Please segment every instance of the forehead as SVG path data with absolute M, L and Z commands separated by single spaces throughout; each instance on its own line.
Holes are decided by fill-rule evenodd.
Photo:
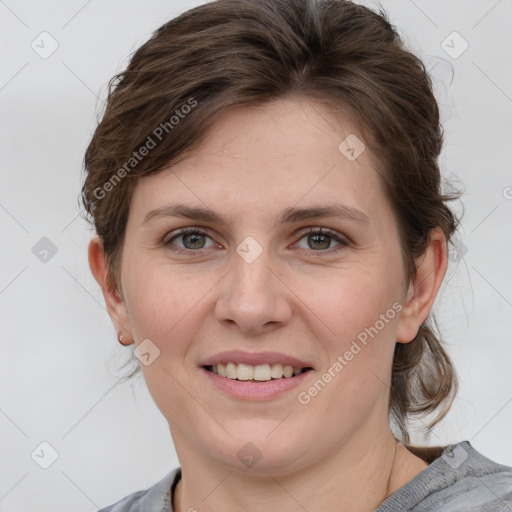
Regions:
M 237 213 L 254 212 L 264 209 L 278 213 L 286 206 L 327 203 L 339 203 L 375 213 L 385 199 L 376 166 L 376 159 L 348 116 L 334 112 L 324 103 L 296 98 L 288 98 L 253 107 L 241 107 L 230 110 L 217 120 L 200 147 L 183 160 L 161 172 L 141 179 L 135 190 L 132 206 L 142 215 L 150 209 L 175 199 L 195 205 L 203 204 L 215 209 L 227 210 L 231 208 Z

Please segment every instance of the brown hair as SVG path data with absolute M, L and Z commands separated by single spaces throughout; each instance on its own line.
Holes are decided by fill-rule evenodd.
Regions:
M 163 25 L 134 53 L 127 68 L 110 81 L 105 111 L 85 154 L 84 165 L 86 175 L 81 195 L 87 214 L 91 216 L 107 257 L 110 284 L 116 288 L 119 282 L 121 255 L 131 196 L 139 178 L 157 172 L 182 159 L 200 144 L 218 117 L 230 108 L 260 104 L 289 95 L 325 100 L 336 111 L 342 109 L 355 120 L 366 145 L 378 156 L 382 166 L 381 178 L 397 219 L 408 283 L 416 278 L 415 260 L 425 252 L 432 228 L 440 226 L 449 242 L 459 221 L 445 203 L 460 196 L 442 194 L 438 157 L 442 148 L 443 134 L 431 80 L 421 60 L 408 51 L 382 8 L 379 13 L 346 0 L 216 0 L 192 9 Z M 414 342 L 396 344 L 390 396 L 390 419 L 395 421 L 403 439 L 408 443 L 407 422 L 409 416 L 438 413 L 428 425 L 428 431 L 447 414 L 456 393 L 457 381 L 451 361 L 434 332 L 431 314 L 419 330 Z

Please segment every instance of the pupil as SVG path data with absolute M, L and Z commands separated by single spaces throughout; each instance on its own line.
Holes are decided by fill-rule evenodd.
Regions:
M 315 234 L 310 236 L 312 240 L 313 238 L 314 242 L 312 243 L 316 244 L 318 243 L 322 245 L 321 239 L 322 241 L 322 238 L 324 242 L 322 247 L 319 248 L 328 248 L 330 244 L 330 237 L 327 235 L 319 234 Z
M 203 244 L 204 246 L 204 239 L 202 244 L 197 240 L 201 239 L 203 235 L 195 233 L 191 233 L 193 234 L 188 234 L 184 236 L 184 244 L 186 247 L 190 244 L 189 243 L 185 241 L 191 241 L 191 245 L 193 245 L 193 247 L 187 247 L 196 249 L 197 248 L 202 248 Z M 199 242 L 199 247 L 197 245 Z

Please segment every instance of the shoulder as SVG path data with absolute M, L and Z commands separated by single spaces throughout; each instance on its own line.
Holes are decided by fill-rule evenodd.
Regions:
M 181 476 L 181 468 L 176 468 L 166 475 L 162 479 L 146 490 L 140 490 L 129 495 L 117 502 L 109 506 L 98 511 L 99 512 L 172 512 L 172 491 L 175 485 Z
M 468 441 L 463 442 L 450 445 L 439 451 L 439 456 L 432 461 L 429 466 L 382 503 L 376 512 L 388 512 L 399 510 L 414 512 L 425 512 L 433 510 L 440 512 L 512 512 L 512 467 L 499 464 L 489 459 L 474 449 Z
M 440 511 L 458 510 L 468 512 L 476 511 L 481 512 L 491 511 L 495 512 L 502 511 L 510 512 L 512 508 L 512 467 L 496 463 L 475 450 L 467 440 L 465 442 L 449 446 L 440 458 L 442 462 L 447 464 L 444 471 L 445 488 L 438 491 L 438 495 L 448 502 L 453 502 L 454 507 L 439 508 Z

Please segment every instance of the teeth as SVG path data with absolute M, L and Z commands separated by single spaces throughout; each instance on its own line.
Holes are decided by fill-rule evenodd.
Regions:
M 226 368 L 226 377 L 232 379 L 237 379 L 237 365 L 236 365 L 233 363 L 227 363 Z
M 238 364 L 237 369 L 237 379 L 240 380 L 253 380 L 254 374 L 254 367 L 250 365 L 242 364 Z
M 213 372 L 222 377 L 241 380 L 269 381 L 272 379 L 287 378 L 298 375 L 302 372 L 302 368 L 289 365 L 275 364 L 271 365 L 265 364 L 254 366 L 246 364 L 236 364 L 232 362 L 225 363 L 227 364 L 220 363 L 211 367 Z
M 283 376 L 283 365 L 279 364 L 276 364 L 271 366 L 271 377 L 274 378 L 282 378 Z
M 272 375 L 271 369 L 270 365 L 266 364 L 262 365 L 259 365 L 254 367 L 254 380 L 261 381 L 267 381 L 271 379 Z
M 218 364 L 218 365 L 212 367 L 214 372 L 216 367 L 217 369 L 217 371 L 220 376 L 225 377 L 226 377 L 226 365 L 222 364 Z

